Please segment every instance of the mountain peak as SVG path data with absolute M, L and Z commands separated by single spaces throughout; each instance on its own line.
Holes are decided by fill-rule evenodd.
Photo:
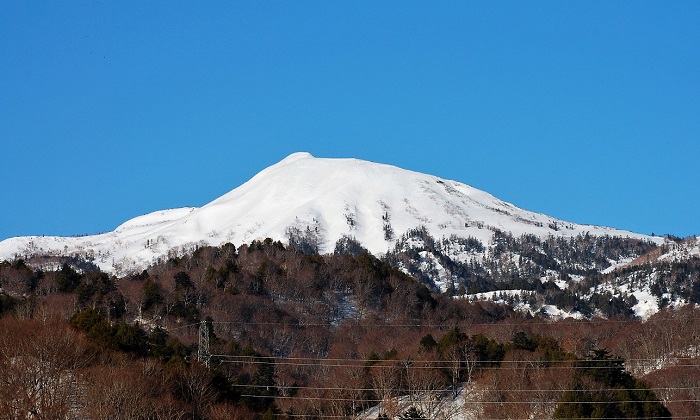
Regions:
M 298 160 L 305 159 L 310 159 L 315 157 L 311 153 L 307 152 L 296 152 L 289 155 L 278 163 L 281 164 L 287 164 Z
M 187 208 L 151 213 L 126 222 L 112 233 L 76 238 L 39 237 L 17 238 L 0 242 L 0 259 L 37 253 L 94 255 L 99 266 L 106 271 L 128 271 L 144 267 L 156 259 L 174 253 L 186 253 L 202 245 L 220 245 L 229 242 L 239 245 L 266 238 L 287 242 L 298 239 L 312 241 L 319 252 L 333 252 L 336 242 L 343 237 L 353 237 L 372 253 L 381 255 L 391 249 L 399 238 L 411 229 L 424 228 L 435 238 L 474 238 L 487 245 L 496 231 L 510 232 L 515 236 L 526 234 L 539 236 L 572 237 L 582 233 L 643 238 L 648 237 L 614 229 L 569 223 L 544 215 L 520 209 L 489 194 L 464 184 L 388 165 L 355 159 L 316 158 L 307 152 L 296 152 L 260 172 L 244 184 L 200 208 Z

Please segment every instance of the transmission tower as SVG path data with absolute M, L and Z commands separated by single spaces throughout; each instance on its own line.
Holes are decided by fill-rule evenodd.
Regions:
M 209 337 L 209 329 L 205 320 L 200 321 L 199 332 L 198 355 L 198 361 L 203 364 L 207 367 L 209 367 L 211 355 L 209 346 L 210 342 Z

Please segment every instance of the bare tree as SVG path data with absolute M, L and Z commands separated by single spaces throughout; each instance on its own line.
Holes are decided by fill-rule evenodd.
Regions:
M 373 366 L 371 372 L 371 382 L 374 390 L 380 403 L 380 409 L 385 413 L 391 417 L 397 415 L 397 408 L 394 404 L 393 398 L 400 382 L 399 374 L 399 370 L 394 361 L 382 361 Z
M 146 380 L 138 370 L 126 367 L 105 367 L 99 366 L 92 369 L 87 373 L 83 389 L 85 408 L 86 414 L 93 418 L 107 418 L 116 420 L 139 419 L 147 419 L 155 417 L 154 407 L 149 396 L 153 392 Z
M 2 374 L 0 385 L 0 408 L 12 418 L 38 417 L 49 418 L 69 417 L 72 409 L 78 404 L 78 386 L 75 371 L 85 365 L 88 359 L 85 348 L 74 332 L 63 323 L 52 321 L 42 322 L 4 318 L 0 327 L 5 332 L 0 339 L 0 367 Z
M 440 394 L 446 385 L 445 377 L 435 364 L 435 362 L 428 359 L 424 356 L 415 360 L 406 361 L 404 364 L 405 374 L 405 381 L 411 404 L 417 407 L 424 413 L 429 414 L 435 412 L 440 402 Z M 432 354 L 427 355 L 432 357 Z
M 176 380 L 177 392 L 184 400 L 192 405 L 193 415 L 196 417 L 205 415 L 209 410 L 213 404 L 217 396 L 217 392 L 212 383 L 212 373 L 205 367 L 194 364 L 187 368 L 183 368 L 178 374 Z

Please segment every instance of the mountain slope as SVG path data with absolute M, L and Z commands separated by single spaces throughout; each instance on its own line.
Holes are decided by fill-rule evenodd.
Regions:
M 110 233 L 83 237 L 17 237 L 0 242 L 0 260 L 37 254 L 78 255 L 92 259 L 102 270 L 118 273 L 143 268 L 160 258 L 185 253 L 205 244 L 218 245 L 228 242 L 238 244 L 268 237 L 285 242 L 292 240 L 307 242 L 321 252 L 332 252 L 337 240 L 344 236 L 352 236 L 373 254 L 383 254 L 392 248 L 398 238 L 409 230 L 422 226 L 434 237 L 474 238 L 487 245 L 496 231 L 510 232 L 514 236 L 530 234 L 540 237 L 573 237 L 584 233 L 644 239 L 661 243 L 662 239 L 609 228 L 571 223 L 540 214 L 520 209 L 489 194 L 464 184 L 387 165 L 352 159 L 336 159 L 316 158 L 307 153 L 296 153 L 267 168 L 239 187 L 200 208 L 187 208 L 158 211 L 129 220 Z

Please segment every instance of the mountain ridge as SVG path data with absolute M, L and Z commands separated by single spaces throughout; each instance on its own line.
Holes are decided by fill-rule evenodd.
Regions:
M 446 237 L 475 238 L 487 245 L 496 231 L 509 232 L 515 236 L 530 234 L 543 238 L 549 236 L 573 237 L 580 234 L 605 235 L 642 239 L 661 244 L 663 239 L 612 228 L 573 223 L 521 209 L 490 194 L 463 183 L 383 164 L 354 159 L 317 158 L 306 152 L 297 152 L 266 168 L 238 187 L 200 207 L 188 207 L 156 211 L 127 220 L 111 232 L 83 237 L 16 237 L 0 242 L 0 259 L 8 259 L 37 253 L 86 256 L 93 259 L 103 271 L 121 273 L 140 269 L 163 257 L 189 252 L 203 245 L 219 245 L 229 242 L 241 244 L 268 237 L 287 243 L 295 239 L 312 242 L 320 253 L 333 252 L 335 242 L 344 237 L 353 237 L 373 254 L 381 255 L 392 249 L 398 238 L 409 230 L 424 226 L 435 238 Z

